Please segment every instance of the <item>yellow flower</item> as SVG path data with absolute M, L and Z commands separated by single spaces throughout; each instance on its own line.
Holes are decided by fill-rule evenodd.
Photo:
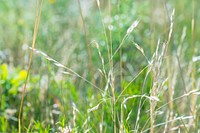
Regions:
M 6 80 L 8 76 L 8 69 L 6 64 L 4 64 L 0 66 L 0 70 L 1 68 L 0 72 L 2 80 Z
M 17 84 L 18 86 L 19 82 L 24 81 L 25 81 L 27 75 L 27 71 L 26 70 L 22 70 L 18 73 L 20 74 L 10 82 L 14 85 L 15 84 Z

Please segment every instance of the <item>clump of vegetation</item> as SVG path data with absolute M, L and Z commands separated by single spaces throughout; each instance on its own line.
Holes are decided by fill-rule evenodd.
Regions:
M 123 0 L 75 0 L 62 1 L 50 0 L 48 1 L 38 0 L 29 2 L 25 1 L 11 2 L 4 0 L 0 6 L 0 17 L 1 21 L 0 30 L 0 78 L 0 132 L 62 132 L 66 133 L 75 132 L 118 132 L 122 133 L 127 132 L 199 132 L 199 93 L 200 95 L 199 62 L 200 58 L 198 48 L 200 30 L 197 25 L 200 19 L 198 14 L 200 10 L 196 6 L 197 2 L 194 0 L 183 0 L 180 4 L 173 0 L 151 1 L 145 0 L 141 1 Z

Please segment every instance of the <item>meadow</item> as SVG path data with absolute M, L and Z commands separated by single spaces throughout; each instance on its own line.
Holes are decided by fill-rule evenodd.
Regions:
M 200 133 L 200 77 L 200 26 L 200 15 L 199 0 L 183 0 L 179 1 L 171 0 L 41 0 L 29 1 L 25 0 L 15 1 L 2 0 L 0 6 L 0 104 L 0 132 L 17 132 L 22 133 L 27 132 L 54 133 L 52 132 L 65 133 L 158 133 L 178 132 L 181 133 Z

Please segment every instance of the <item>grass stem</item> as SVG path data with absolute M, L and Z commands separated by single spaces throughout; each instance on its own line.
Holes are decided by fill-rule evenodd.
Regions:
M 38 32 L 39 25 L 40 21 L 41 11 L 42 13 L 43 0 L 39 1 L 41 0 L 37 0 L 36 13 L 36 18 L 35 22 L 34 31 L 32 43 L 32 51 L 31 49 L 29 60 L 27 73 L 23 89 L 21 101 L 20 106 L 18 117 L 18 132 L 21 133 L 21 126 L 22 112 L 23 110 L 22 111 L 24 101 L 25 93 L 26 93 L 26 89 L 28 81 L 28 76 L 29 78 L 30 71 L 32 60 L 34 49 L 35 45 Z

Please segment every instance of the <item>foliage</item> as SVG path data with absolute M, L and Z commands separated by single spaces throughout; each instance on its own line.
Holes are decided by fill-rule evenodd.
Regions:
M 49 0 L 44 2 L 33 59 L 31 70 L 24 101 L 22 117 L 22 132 L 122 132 L 167 132 L 171 131 L 190 132 L 199 132 L 199 89 L 200 85 L 199 74 L 199 41 L 200 27 L 197 26 L 200 21 L 199 14 L 200 9 L 197 8 L 197 1 L 193 0 L 182 0 L 180 4 L 173 0 L 164 1 L 133 0 L 100 0 Z M 27 68 L 34 25 L 36 1 L 12 1 L 3 0 L 0 5 L 0 17 L 1 21 L 0 32 L 0 132 L 18 132 L 18 114 L 25 80 L 27 73 Z M 173 16 L 173 9 L 175 9 L 175 13 Z

